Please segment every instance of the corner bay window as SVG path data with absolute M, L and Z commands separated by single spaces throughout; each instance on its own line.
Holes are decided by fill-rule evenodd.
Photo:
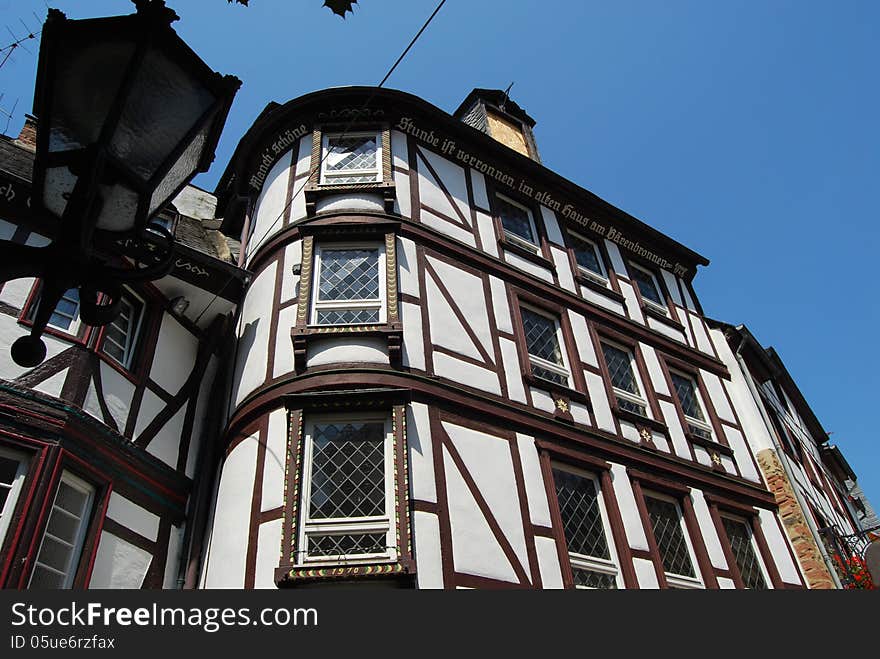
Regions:
M 298 552 L 301 562 L 379 559 L 396 560 L 398 552 L 394 540 L 394 508 L 392 446 L 392 433 L 388 416 L 376 415 L 355 418 L 331 417 L 310 419 L 305 425 L 305 449 L 302 521 Z
M 670 375 L 677 398 L 684 414 L 687 425 L 686 430 L 693 435 L 708 440 L 713 440 L 712 428 L 707 422 L 700 402 L 698 389 L 692 378 L 671 371 Z
M 539 252 L 539 241 L 531 210 L 498 193 L 495 197 L 495 208 L 498 215 L 506 238 L 516 245 L 535 253 Z
M 566 387 L 569 383 L 569 377 L 561 344 L 559 322 L 555 319 L 525 307 L 520 307 L 521 315 L 532 375 L 536 378 Z
M 92 507 L 94 487 L 66 471 L 62 474 L 30 579 L 29 588 L 36 589 L 55 589 L 70 588 L 75 578 Z
M 678 503 L 671 499 L 654 494 L 644 496 L 644 498 L 652 530 L 668 583 L 671 587 L 687 588 L 692 587 L 702 587 L 695 572 L 691 549 L 686 538 L 686 531 L 683 518 Z
M 616 589 L 618 572 L 605 531 L 607 524 L 598 484 L 592 476 L 556 467 L 552 471 L 564 534 L 568 550 L 574 583 L 577 588 Z
M 321 184 L 356 184 L 382 182 L 382 169 L 381 140 L 378 132 L 372 132 L 335 133 L 324 134 L 322 138 L 322 155 Z
M 372 244 L 353 244 L 347 245 L 318 246 L 316 253 L 315 278 L 313 299 L 312 324 L 319 325 L 371 324 L 385 322 L 385 251 L 383 246 Z
M 602 343 L 603 355 L 606 363 L 617 402 L 618 409 L 634 413 L 642 417 L 648 418 L 646 401 L 642 393 L 636 374 L 635 360 L 632 353 L 625 349 L 606 343 Z

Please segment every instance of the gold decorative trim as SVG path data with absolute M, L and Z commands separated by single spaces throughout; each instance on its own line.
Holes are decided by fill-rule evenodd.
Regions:
M 387 308 L 387 323 L 393 323 L 399 322 L 398 296 L 397 266 L 396 253 L 396 236 L 393 232 L 385 234 L 386 262 L 386 286 Z
M 314 236 L 307 236 L 303 238 L 300 279 L 299 286 L 299 294 L 297 314 L 297 325 L 305 325 L 307 320 L 309 307 L 313 266 L 314 246 Z

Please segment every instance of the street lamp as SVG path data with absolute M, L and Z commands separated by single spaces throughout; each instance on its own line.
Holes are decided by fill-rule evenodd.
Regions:
M 164 227 L 149 222 L 199 171 L 207 171 L 240 80 L 213 72 L 170 27 L 179 17 L 160 0 L 133 0 L 137 11 L 132 15 L 71 21 L 58 10 L 50 9 L 42 34 L 34 101 L 37 129 L 32 198 L 33 212 L 47 215 L 58 226 L 51 244 L 42 248 L 0 243 L 0 280 L 30 276 L 40 277 L 43 283 L 31 333 L 12 344 L 12 358 L 21 366 L 35 366 L 45 358 L 46 348 L 40 337 L 65 290 L 80 288 L 80 316 L 89 325 L 104 325 L 117 317 L 122 283 L 155 279 L 171 271 L 173 238 Z

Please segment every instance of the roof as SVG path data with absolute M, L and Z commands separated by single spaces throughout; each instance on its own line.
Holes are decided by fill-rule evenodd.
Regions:
M 17 144 L 15 140 L 6 136 L 0 135 L 0 170 L 25 181 L 30 182 L 32 178 L 34 158 L 34 152 Z
M 473 103 L 478 100 L 482 100 L 487 101 L 493 105 L 502 109 L 507 113 L 519 119 L 524 122 L 530 127 L 535 127 L 536 121 L 530 116 L 502 90 L 494 89 L 475 88 L 468 95 L 455 111 L 451 114 L 456 117 L 459 117 L 470 108 Z

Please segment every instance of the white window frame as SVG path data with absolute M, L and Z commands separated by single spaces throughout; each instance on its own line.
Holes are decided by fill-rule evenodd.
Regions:
M 569 550 L 568 553 L 571 567 L 613 576 L 618 589 L 624 588 L 620 567 L 620 560 L 616 548 L 610 522 L 605 504 L 603 492 L 599 478 L 594 474 L 563 463 L 552 462 L 551 470 L 563 471 L 578 477 L 592 481 L 597 494 L 597 500 L 606 543 L 608 547 L 611 560 L 576 553 Z M 589 586 L 576 586 L 576 589 L 590 590 Z
M 774 587 L 771 579 L 766 567 L 764 558 L 756 542 L 751 522 L 746 518 L 723 511 L 719 511 L 719 517 L 743 524 L 746 528 L 749 535 L 749 541 L 765 582 L 767 589 L 773 589 Z M 741 569 L 736 565 L 737 571 L 741 573 Z M 730 544 L 730 537 L 725 538 Z M 725 537 L 728 534 L 725 528 Z M 732 554 L 732 545 L 730 548 Z
M 357 185 L 373 183 L 381 183 L 383 179 L 383 156 L 382 131 L 376 130 L 374 131 L 336 132 L 323 132 L 322 137 L 321 166 L 321 185 Z M 376 167 L 372 169 L 357 169 L 328 171 L 327 166 L 331 139 L 342 138 L 358 138 L 361 137 L 374 137 L 376 144 Z M 335 182 L 333 178 L 344 178 L 354 176 L 365 176 L 370 174 L 375 178 L 371 181 L 366 181 L 358 183 Z
M 81 306 L 79 298 L 76 301 L 76 307 L 73 317 L 63 312 L 57 311 L 57 304 L 50 317 L 47 326 L 61 332 L 75 336 L 78 334 L 81 325 L 80 308 Z M 43 285 L 41 280 L 37 285 L 37 293 L 33 298 L 32 302 L 28 309 L 26 319 L 32 323 L 41 300 Z M 52 323 L 52 315 L 54 314 L 72 318 L 68 328 Z M 72 302 L 73 300 L 67 297 L 67 290 L 61 298 Z
M 602 256 L 602 252 L 597 242 L 588 238 L 577 232 L 569 230 L 569 234 L 581 242 L 586 243 L 592 246 L 595 252 L 601 273 L 597 273 L 580 265 L 575 256 L 575 262 L 577 269 L 580 274 L 594 282 L 606 287 L 609 285 L 608 272 Z M 572 245 L 573 252 L 577 251 L 576 247 Z
M 649 269 L 641 266 L 634 262 L 629 262 L 630 267 L 643 273 L 649 275 L 660 300 L 664 299 L 664 290 L 661 286 L 656 274 Z M 669 309 L 667 305 L 658 303 L 646 298 L 639 289 L 639 294 L 643 302 L 650 307 L 667 316 L 669 315 Z M 633 280 L 634 287 L 639 288 L 637 282 Z
M 616 397 L 624 399 L 635 404 L 641 405 L 645 410 L 645 418 L 653 419 L 651 408 L 648 402 L 647 395 L 647 391 L 640 375 L 633 348 L 604 339 L 600 339 L 600 349 L 604 345 L 614 348 L 626 353 L 629 358 L 631 373 L 641 393 L 641 397 L 616 387 L 612 381 L 610 382 L 613 391 Z M 603 351 L 601 353 L 607 369 L 608 365 Z
M 304 456 L 302 466 L 302 500 L 297 543 L 297 563 L 302 565 L 377 562 L 392 562 L 398 560 L 395 523 L 396 518 L 393 443 L 393 433 L 390 413 L 381 412 L 352 415 L 307 415 L 303 430 L 304 440 Z M 384 515 L 371 517 L 342 518 L 311 520 L 309 516 L 312 479 L 313 443 L 314 426 L 332 423 L 367 423 L 384 422 L 385 434 L 384 452 L 385 506 Z M 310 535 L 341 535 L 359 533 L 386 533 L 386 552 L 380 553 L 309 557 L 308 552 L 308 539 Z
M 693 387 L 694 395 L 697 404 L 706 420 L 702 420 L 688 415 L 676 391 L 673 392 L 685 419 L 688 425 L 692 425 L 708 433 L 709 437 L 712 441 L 717 441 L 713 427 L 708 420 L 709 418 L 706 405 L 703 399 L 699 384 L 694 377 L 683 372 L 676 370 L 670 369 L 670 376 L 675 375 L 689 381 Z M 690 433 L 690 429 L 686 427 L 684 430 Z M 673 390 L 675 388 L 673 381 Z
M 526 206 L 500 193 L 495 193 L 495 197 L 526 212 L 528 218 L 530 230 L 535 242 L 529 241 L 513 233 L 504 227 L 502 215 L 499 210 L 498 219 L 506 240 L 520 247 L 536 254 L 540 252 L 540 239 L 532 210 Z
M 25 453 L 4 447 L 0 447 L 0 456 L 6 459 L 18 462 L 17 470 L 12 483 L 8 484 L 7 496 L 3 507 L 0 511 L 0 547 L 2 547 L 7 532 L 21 492 L 27 474 L 30 461 L 30 457 Z
M 523 327 L 523 337 L 530 365 L 534 363 L 539 366 L 566 378 L 566 382 L 563 386 L 541 378 L 533 375 L 538 380 L 553 385 L 571 388 L 572 376 L 559 317 L 527 304 L 520 303 L 520 309 L 526 309 L 549 320 L 554 323 L 556 339 L 560 349 L 563 365 L 556 364 L 538 356 L 533 355 L 529 350 L 528 341 Z M 520 310 L 520 319 L 522 323 L 522 315 Z
M 67 471 L 63 471 L 53 498 L 53 502 L 41 540 L 39 549 L 35 555 L 34 564 L 29 581 L 29 587 L 33 579 L 37 566 L 56 573 L 63 574 L 64 582 L 61 588 L 66 589 L 71 587 L 75 579 L 90 521 L 95 497 L 95 486 Z M 65 570 L 61 572 L 51 566 L 38 562 L 46 538 L 49 534 L 48 529 L 49 522 L 56 511 L 55 503 L 61 488 L 61 482 L 87 495 L 83 516 L 79 520 L 79 525 L 74 542 L 72 544 L 52 536 L 55 541 L 71 546 L 71 552 Z M 58 508 L 64 516 L 71 514 L 62 509 Z
M 372 324 L 379 325 L 387 322 L 386 252 L 384 243 L 372 242 L 352 242 L 350 243 L 335 243 L 317 244 L 315 251 L 310 316 L 311 320 L 310 324 L 314 326 L 327 327 L 346 327 L 342 324 L 336 325 L 332 324 L 318 325 L 318 312 L 328 310 L 345 310 L 378 309 L 379 313 L 379 320 Z M 322 259 L 324 251 L 342 251 L 349 249 L 374 249 L 378 251 L 377 263 L 379 283 L 379 297 L 375 299 L 349 300 L 319 300 L 320 294 L 320 280 L 322 265 Z M 359 325 L 364 323 L 354 323 Z
M 704 589 L 705 587 L 690 535 L 679 500 L 674 497 L 652 490 L 643 490 L 644 499 L 653 498 L 674 504 L 678 517 L 678 522 L 685 541 L 686 548 L 696 577 L 693 578 L 675 573 L 666 572 L 664 566 L 664 572 L 668 585 L 673 588 L 686 589 Z M 653 527 L 648 529 L 653 535 Z M 661 567 L 662 565 L 662 554 L 661 556 Z M 655 537 L 653 541 L 657 542 Z M 657 546 L 660 552 L 659 544 Z
M 101 352 L 110 359 L 127 369 L 130 369 L 140 336 L 144 318 L 146 311 L 146 304 L 143 299 L 128 289 L 125 289 L 120 304 L 123 305 L 128 304 L 131 309 L 138 312 L 133 331 L 128 332 L 125 336 L 126 342 L 125 346 L 117 346 L 123 348 L 123 361 L 119 360 L 104 349 L 105 343 L 109 340 L 106 327 L 104 330 L 101 342 Z M 132 299 L 140 306 L 138 310 L 132 302 Z M 116 319 L 107 326 L 107 328 L 114 324 Z

